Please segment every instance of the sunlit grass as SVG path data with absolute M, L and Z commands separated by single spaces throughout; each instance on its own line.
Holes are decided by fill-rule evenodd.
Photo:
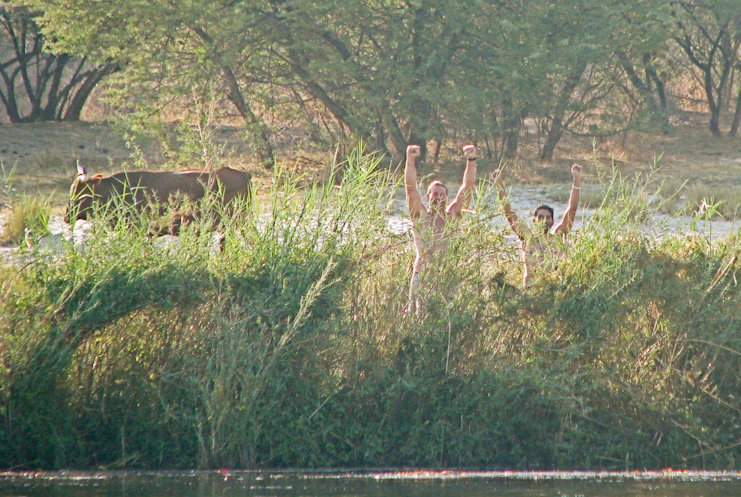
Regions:
M 24 195 L 14 200 L 12 205 L 4 213 L 6 223 L 2 233 L 0 233 L 0 244 L 8 244 L 17 246 L 22 244 L 31 237 L 36 238 L 46 235 L 48 232 L 48 225 L 51 212 L 51 208 L 48 202 L 34 197 Z
M 36 239 L 47 234 L 51 208 L 49 200 L 18 192 L 15 185 L 16 166 L 8 167 L 0 161 L 0 213 L 4 218 L 4 225 L 0 231 L 0 245 L 19 245 L 23 243 L 30 244 L 32 239 Z
M 341 184 L 307 182 L 283 169 L 274 172 L 268 207 L 247 203 L 223 215 L 224 244 L 215 250 L 211 218 L 186 226 L 178 239 L 166 244 L 147 236 L 148 221 L 135 225 L 119 218 L 99 219 L 85 248 L 52 255 L 30 251 L 33 263 L 1 273 L 0 296 L 0 457 L 9 464 L 25 463 L 35 467 L 490 467 L 516 469 L 734 467 L 738 456 L 739 378 L 741 351 L 738 278 L 741 249 L 736 236 L 721 240 L 648 236 L 645 226 L 657 209 L 650 178 L 624 179 L 616 171 L 595 182 L 594 212 L 569 239 L 566 256 L 548 260 L 527 289 L 522 288 L 519 255 L 505 228 L 491 229 L 490 219 L 501 215 L 487 181 L 481 182 L 472 211 L 451 235 L 448 252 L 425 277 L 423 312 L 405 314 L 413 253 L 410 235 L 389 233 L 385 216 L 390 194 L 401 185 L 379 165 L 379 157 L 355 152 L 345 165 Z
M 664 196 L 672 190 L 674 191 L 668 199 L 662 212 L 671 214 L 688 215 L 692 216 L 700 214 L 701 215 L 711 211 L 715 219 L 735 220 L 741 218 L 741 186 L 733 185 L 710 185 L 703 183 L 687 183 L 673 189 L 664 188 Z

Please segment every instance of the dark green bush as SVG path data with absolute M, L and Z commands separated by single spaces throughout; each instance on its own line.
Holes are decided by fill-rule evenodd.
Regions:
M 223 251 L 214 251 L 212 234 L 194 225 L 169 245 L 120 226 L 100 225 L 85 250 L 53 255 L 32 252 L 33 264 L 3 270 L 0 309 L 0 462 L 3 467 L 61 468 L 318 467 L 401 466 L 531 469 L 735 468 L 739 455 L 740 352 L 739 243 L 728 240 L 657 238 L 646 235 L 641 220 L 650 219 L 639 192 L 618 181 L 608 188 L 609 201 L 572 238 L 567 258 L 538 273 L 531 286 L 523 290 L 516 249 L 483 221 L 470 219 L 452 240 L 450 252 L 430 281 L 424 312 L 405 315 L 412 252 L 408 238 L 387 233 L 383 211 L 391 180 L 378 172 L 373 159 L 364 156 L 346 167 L 342 188 L 319 184 L 301 191 L 294 179 L 278 174 L 270 214 L 248 210 L 227 219 Z M 476 210 L 486 215 L 497 215 L 482 199 Z

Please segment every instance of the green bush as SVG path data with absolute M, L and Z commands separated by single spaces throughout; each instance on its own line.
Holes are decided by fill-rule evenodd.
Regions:
M 0 465 L 7 467 L 209 468 L 402 466 L 531 469 L 735 468 L 739 453 L 739 308 L 739 245 L 736 239 L 658 238 L 646 236 L 643 223 L 652 213 L 639 188 L 618 178 L 603 186 L 607 199 L 571 238 L 568 256 L 537 272 L 532 285 L 523 290 L 517 249 L 486 221 L 498 214 L 484 182 L 473 215 L 453 234 L 446 258 L 429 281 L 424 312 L 404 314 L 413 252 L 409 236 L 388 233 L 384 212 L 391 192 L 400 186 L 378 168 L 379 159 L 357 153 L 346 163 L 341 188 L 329 183 L 299 188 L 300 180 L 277 170 L 269 210 L 261 213 L 251 204 L 226 217 L 222 251 L 213 251 L 213 234 L 196 222 L 171 245 L 148 239 L 144 231 L 102 222 L 83 250 L 54 255 L 31 251 L 33 264 L 3 270 L 0 303 Z

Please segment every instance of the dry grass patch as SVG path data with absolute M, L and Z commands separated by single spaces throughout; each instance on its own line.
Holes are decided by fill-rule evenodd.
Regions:
M 506 163 L 508 177 L 513 184 L 541 185 L 565 200 L 568 194 L 565 190 L 571 181 L 569 166 L 575 162 L 584 165 L 586 189 L 582 193 L 582 202 L 593 204 L 600 193 L 589 186 L 598 184 L 600 170 L 609 172 L 613 166 L 625 177 L 648 173 L 658 166 L 651 177 L 679 186 L 688 180 L 688 186 L 700 181 L 707 189 L 692 196 L 700 199 L 709 195 L 718 200 L 726 200 L 726 209 L 733 211 L 738 204 L 731 185 L 741 185 L 741 141 L 737 138 L 715 138 L 707 129 L 707 114 L 684 112 L 681 120 L 673 120 L 674 127 L 666 134 L 650 134 L 632 131 L 601 139 L 566 135 L 558 147 L 555 160 L 545 163 L 537 160 L 539 142 L 536 135 L 523 136 L 519 157 Z M 53 208 L 59 209 L 66 203 L 69 186 L 74 176 L 76 159 L 81 159 L 90 172 L 104 174 L 137 167 L 137 155 L 150 168 L 189 168 L 202 166 L 202 161 L 166 159 L 154 138 L 141 150 L 129 149 L 122 133 L 107 123 L 36 123 L 17 125 L 3 125 L 0 135 L 0 161 L 7 167 L 17 166 L 16 186 L 19 192 L 50 199 Z M 269 195 L 273 175 L 254 162 L 239 126 L 218 126 L 213 133 L 214 146 L 211 152 L 216 163 L 250 171 L 253 175 L 254 192 L 258 198 Z M 276 140 L 276 155 L 280 166 L 303 175 L 306 182 L 326 181 L 334 149 L 323 150 L 306 144 L 306 138 L 284 130 Z M 461 158 L 460 144 L 443 147 L 439 162 L 430 161 L 420 166 L 420 178 L 425 182 L 438 178 L 454 189 L 459 185 L 465 163 Z M 483 144 L 478 144 L 482 149 L 478 166 L 478 178 L 485 181 L 493 169 L 499 165 L 485 155 Z M 403 162 L 385 158 L 383 165 L 402 174 Z M 169 125 L 167 136 L 175 125 Z
M 0 234 L 0 245 L 20 245 L 27 236 L 39 237 L 47 234 L 49 221 L 51 212 L 51 208 L 48 202 L 34 197 L 24 196 L 13 203 L 12 207 L 4 210 L 5 223 Z

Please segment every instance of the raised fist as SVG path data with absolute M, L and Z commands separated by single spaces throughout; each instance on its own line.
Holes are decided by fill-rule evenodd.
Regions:
M 419 157 L 421 153 L 420 146 L 418 145 L 409 145 L 406 150 L 407 158 L 415 158 Z
M 476 158 L 476 146 L 470 144 L 468 145 L 463 146 L 463 152 L 466 158 Z
M 582 166 L 577 164 L 573 164 L 571 169 L 573 178 L 581 180 L 583 174 L 582 171 Z

